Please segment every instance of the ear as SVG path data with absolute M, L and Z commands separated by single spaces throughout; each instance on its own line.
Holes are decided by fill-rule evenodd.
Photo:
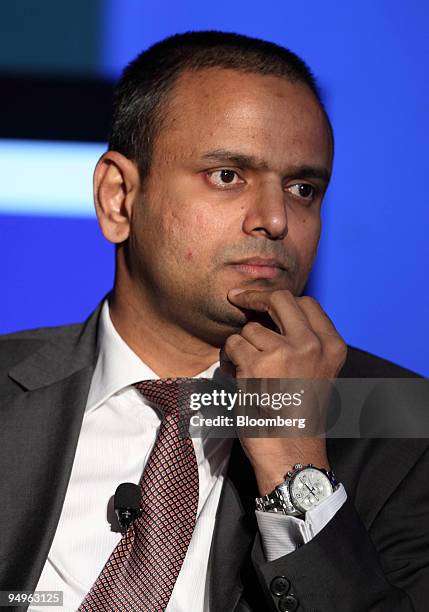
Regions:
M 107 240 L 113 243 L 122 243 L 129 237 L 132 209 L 140 194 L 140 178 L 136 163 L 115 151 L 107 151 L 99 160 L 96 166 L 93 179 L 94 191 L 94 201 L 98 220 L 103 234 Z

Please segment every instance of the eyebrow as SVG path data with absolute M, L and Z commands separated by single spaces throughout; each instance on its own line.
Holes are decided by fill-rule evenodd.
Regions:
M 269 166 L 267 162 L 261 158 L 252 155 L 248 155 L 233 151 L 224 149 L 217 149 L 205 152 L 201 155 L 201 159 L 222 162 L 229 162 L 245 168 L 264 170 L 268 170 Z M 292 166 L 286 174 L 292 178 L 311 178 L 320 179 L 328 183 L 331 175 L 327 168 L 318 166 L 306 165 Z

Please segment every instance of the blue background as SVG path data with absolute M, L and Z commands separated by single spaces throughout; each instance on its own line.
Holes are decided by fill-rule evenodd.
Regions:
M 124 0 L 77 1 L 70 5 L 46 0 L 34 4 L 18 0 L 11 6 L 1 5 L 0 70 L 4 73 L 58 75 L 72 74 L 110 81 L 116 79 L 122 67 L 146 46 L 172 33 L 195 29 L 222 29 L 265 38 L 291 48 L 305 59 L 318 77 L 335 130 L 336 150 L 333 179 L 324 203 L 322 242 L 309 289 L 320 301 L 347 342 L 429 376 L 428 328 L 429 294 L 427 279 L 429 211 L 426 181 L 428 174 L 428 33 L 429 5 L 424 2 L 374 1 L 322 3 L 318 1 L 255 3 L 218 1 L 215 5 L 191 0 L 176 2 Z M 58 184 L 58 200 L 45 206 L 38 200 L 1 197 L 5 185 L 20 192 L 25 172 L 23 166 L 6 173 L 0 164 L 0 254 L 4 279 L 0 309 L 0 332 L 83 320 L 113 283 L 113 247 L 104 240 L 93 215 L 90 184 L 82 183 L 83 201 L 74 209 L 62 202 L 69 185 L 81 179 L 70 171 Z M 52 179 L 47 171 L 36 188 L 41 192 Z

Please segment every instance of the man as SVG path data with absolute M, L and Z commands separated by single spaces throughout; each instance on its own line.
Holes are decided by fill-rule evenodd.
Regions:
M 358 611 L 425 610 L 429 559 L 429 493 L 425 482 L 428 466 L 427 440 L 327 440 L 323 437 L 242 438 L 238 441 L 180 439 L 174 435 L 178 420 L 171 409 L 172 377 L 216 377 L 220 369 L 241 378 L 412 377 L 411 373 L 374 357 L 347 347 L 316 301 L 301 295 L 314 260 L 320 233 L 320 209 L 332 169 L 333 134 L 311 73 L 298 57 L 277 45 L 233 34 L 198 32 L 175 36 L 155 45 L 128 66 L 117 89 L 109 150 L 99 159 L 93 179 L 97 215 L 104 237 L 116 245 L 115 288 L 84 324 L 25 332 L 2 337 L 2 441 L 0 585 L 3 590 L 63 591 L 66 609 L 203 611 L 324 610 Z M 313 509 L 274 503 L 277 489 L 298 463 L 297 474 L 313 463 L 327 487 L 326 499 L 316 499 L 311 479 L 306 499 Z M 111 517 L 111 499 L 117 484 L 141 481 L 143 514 L 123 537 Z M 153 388 L 147 379 L 166 379 Z

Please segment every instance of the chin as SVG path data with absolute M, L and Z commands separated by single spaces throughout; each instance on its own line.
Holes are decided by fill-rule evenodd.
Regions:
M 228 337 L 233 334 L 239 334 L 244 326 L 248 321 L 245 315 L 242 315 L 242 317 L 236 317 L 233 319 L 232 317 L 228 320 L 225 319 L 221 321 L 217 320 L 212 322 L 211 326 L 213 330 L 214 334 L 217 338 L 220 346 L 222 346 Z
M 229 336 L 240 333 L 242 326 L 238 327 L 229 327 L 218 325 L 217 328 L 214 327 L 204 335 L 203 339 L 212 346 L 221 349 L 224 345 Z
M 193 328 L 192 332 L 206 342 L 216 347 L 221 348 L 229 336 L 236 333 L 240 333 L 242 328 L 248 320 L 245 314 L 233 306 L 222 309 L 216 310 L 211 309 L 208 311 L 201 312 L 198 318 L 199 324 L 196 324 L 197 319 L 193 318 Z

